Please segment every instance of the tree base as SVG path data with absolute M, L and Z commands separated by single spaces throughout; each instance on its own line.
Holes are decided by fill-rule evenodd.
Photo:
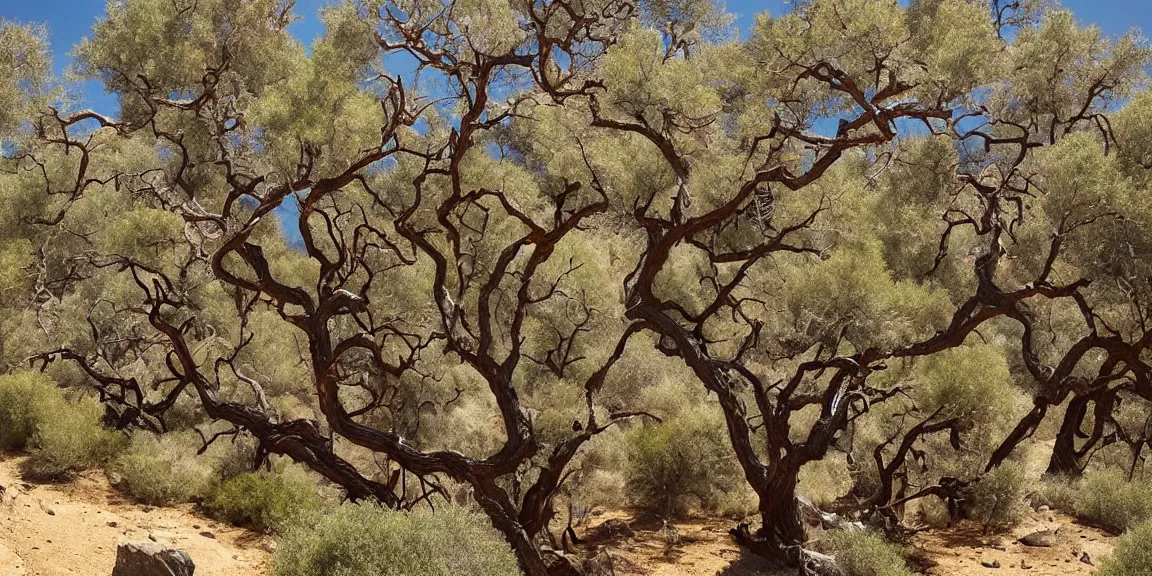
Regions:
M 748 523 L 742 523 L 729 531 L 738 544 L 758 556 L 783 569 L 795 569 L 800 576 L 842 576 L 842 572 L 834 557 L 805 549 L 801 546 L 785 546 L 775 540 L 752 531 Z

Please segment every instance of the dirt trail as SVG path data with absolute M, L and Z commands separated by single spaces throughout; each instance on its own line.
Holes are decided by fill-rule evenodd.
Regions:
M 102 472 L 87 473 L 72 483 L 59 485 L 35 485 L 23 482 L 19 470 L 20 458 L 0 459 L 0 563 L 0 576 L 107 576 L 112 573 L 117 543 L 150 539 L 184 550 L 195 562 L 197 576 L 262 576 L 268 572 L 270 538 L 202 518 L 189 506 L 170 508 L 152 508 L 127 502 L 109 484 Z

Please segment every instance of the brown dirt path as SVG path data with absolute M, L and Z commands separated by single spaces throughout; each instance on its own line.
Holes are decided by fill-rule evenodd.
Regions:
M 111 574 L 118 542 L 146 541 L 150 536 L 160 543 L 185 550 L 195 563 L 197 576 L 262 576 L 268 572 L 270 538 L 197 516 L 192 506 L 169 508 L 152 508 L 128 502 L 115 491 L 101 472 L 87 473 L 71 483 L 59 485 L 35 485 L 23 482 L 19 470 L 20 457 L 0 457 L 0 484 L 3 488 L 0 498 L 0 576 L 107 576 Z

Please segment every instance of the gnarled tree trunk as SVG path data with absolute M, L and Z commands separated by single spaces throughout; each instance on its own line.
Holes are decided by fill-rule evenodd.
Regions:
M 1115 406 L 1116 390 L 1103 387 L 1086 394 L 1080 394 L 1072 397 L 1057 435 L 1046 474 L 1073 477 L 1080 477 L 1087 465 L 1087 461 L 1095 451 L 1114 441 L 1105 434 L 1106 425 Z M 1091 405 L 1093 417 L 1092 430 L 1086 434 L 1082 429 Z M 1079 439 L 1084 440 L 1078 447 Z

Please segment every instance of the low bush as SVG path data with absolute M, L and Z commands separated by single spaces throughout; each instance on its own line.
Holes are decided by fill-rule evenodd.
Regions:
M 305 470 L 293 465 L 283 465 L 271 472 L 265 471 L 243 473 L 227 479 L 204 503 L 205 508 L 216 517 L 234 524 L 251 526 L 257 529 L 283 532 L 298 519 L 317 511 L 322 505 L 316 482 Z
M 1037 496 L 1037 503 L 1049 506 L 1051 508 L 1075 515 L 1076 503 L 1080 496 L 1079 492 L 1078 481 L 1067 477 L 1060 476 L 1058 477 L 1045 477 L 1041 483 Z
M 1121 471 L 1115 470 L 1089 471 L 1077 485 L 1074 509 L 1075 516 L 1081 521 L 1101 528 L 1115 534 L 1119 534 L 1152 518 L 1152 485 L 1141 482 L 1129 482 Z
M 1100 570 L 1096 576 L 1146 576 L 1152 573 L 1152 522 L 1147 522 L 1138 526 L 1119 540 L 1112 555 L 1104 559 Z
M 63 395 L 52 380 L 42 374 L 35 372 L 24 372 L 11 375 L 0 376 L 0 450 L 11 451 L 19 451 L 29 448 L 41 416 L 61 407 L 64 403 Z
M 423 508 L 409 513 L 393 511 L 368 504 L 356 505 L 348 504 L 295 525 L 282 539 L 274 559 L 273 576 L 520 576 L 516 561 L 506 542 L 491 529 L 484 519 L 455 506 L 438 507 L 435 513 Z
M 1025 497 L 1027 489 L 1026 478 L 1023 466 L 1016 463 L 1008 462 L 994 469 L 967 488 L 965 493 L 969 515 L 988 530 L 1003 530 L 1016 525 L 1022 520 L 1027 508 Z
M 80 471 L 99 466 L 117 453 L 123 445 L 123 437 L 120 433 L 103 428 L 101 424 L 102 409 L 96 402 L 86 399 L 73 403 L 66 399 L 63 391 L 49 378 L 39 373 L 27 372 L 0 377 L 0 450 L 27 450 L 32 455 L 24 464 L 24 472 L 30 480 L 60 480 Z
M 628 449 L 629 456 L 625 470 L 625 488 L 632 503 L 664 516 L 676 516 L 686 514 L 693 507 L 710 512 L 725 507 L 726 495 L 736 490 L 742 483 L 739 467 L 735 461 L 723 427 L 711 418 L 712 414 L 701 409 L 686 412 L 659 425 L 638 427 L 630 434 Z
M 102 407 L 90 398 L 75 404 L 64 402 L 51 413 L 44 413 L 39 417 L 33 441 L 35 447 L 22 469 L 26 477 L 36 480 L 61 480 L 81 471 L 101 466 L 121 451 L 125 443 L 125 437 L 122 433 L 104 428 L 101 424 Z
M 872 531 L 858 531 L 837 530 L 827 533 L 822 548 L 828 553 L 833 555 L 845 576 L 913 576 L 907 566 L 905 550 L 899 545 L 889 542 L 882 534 Z
M 120 476 L 122 489 L 133 498 L 143 503 L 153 505 L 168 505 L 203 499 L 212 492 L 217 482 L 216 472 L 207 458 L 197 458 L 196 451 L 199 442 L 197 434 L 190 432 L 169 433 L 161 436 L 143 432 L 134 434 L 127 449 L 112 463 L 111 470 Z

